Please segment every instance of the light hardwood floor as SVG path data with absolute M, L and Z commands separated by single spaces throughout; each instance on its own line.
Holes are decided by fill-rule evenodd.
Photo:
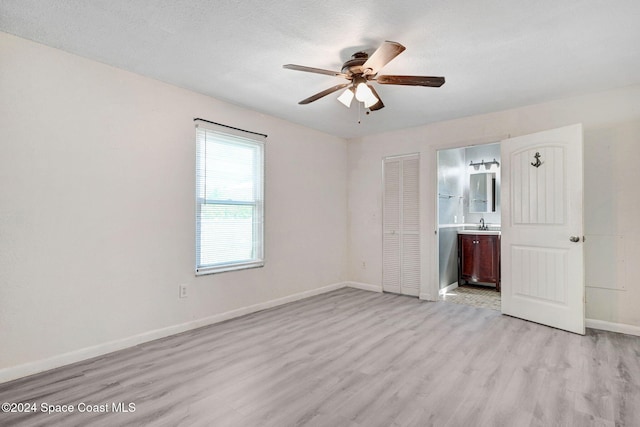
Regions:
M 50 425 L 271 426 L 511 426 L 640 426 L 640 337 L 590 330 L 584 337 L 506 316 L 496 311 L 443 302 L 425 302 L 414 298 L 349 289 L 340 290 L 167 338 L 41 374 L 0 385 L 0 402 L 26 402 L 75 405 L 75 413 L 49 415 L 39 412 L 28 414 L 0 413 L 0 425 Z M 79 403 L 110 404 L 119 402 L 135 404 L 135 413 L 77 413 Z

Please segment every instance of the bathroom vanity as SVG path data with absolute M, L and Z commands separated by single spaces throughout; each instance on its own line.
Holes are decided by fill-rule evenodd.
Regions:
M 458 232 L 458 286 L 468 283 L 493 283 L 496 287 L 496 291 L 500 291 L 500 231 L 484 230 L 462 230 Z

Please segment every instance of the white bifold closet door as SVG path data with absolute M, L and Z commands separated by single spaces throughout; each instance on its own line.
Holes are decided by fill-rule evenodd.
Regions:
M 420 238 L 419 215 L 419 155 L 396 156 L 385 158 L 383 164 L 383 291 L 409 295 L 418 296 L 420 291 Z

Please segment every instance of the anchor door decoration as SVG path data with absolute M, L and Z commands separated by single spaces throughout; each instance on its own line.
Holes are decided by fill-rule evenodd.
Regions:
M 532 162 L 531 165 L 537 168 L 541 166 L 542 165 L 542 161 L 541 163 L 540 159 L 541 156 L 539 152 L 536 152 L 534 156 L 535 160 L 535 162 Z
M 566 192 L 564 167 L 567 153 L 564 147 L 551 145 L 522 151 L 511 154 L 514 164 L 521 165 L 518 171 L 513 177 L 513 183 L 514 215 L 513 220 L 515 224 L 564 224 L 566 217 Z

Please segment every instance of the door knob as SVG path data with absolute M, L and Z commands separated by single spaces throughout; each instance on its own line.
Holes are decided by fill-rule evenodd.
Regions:
M 580 237 L 578 236 L 571 236 L 570 239 L 571 242 L 578 242 L 580 241 Z

